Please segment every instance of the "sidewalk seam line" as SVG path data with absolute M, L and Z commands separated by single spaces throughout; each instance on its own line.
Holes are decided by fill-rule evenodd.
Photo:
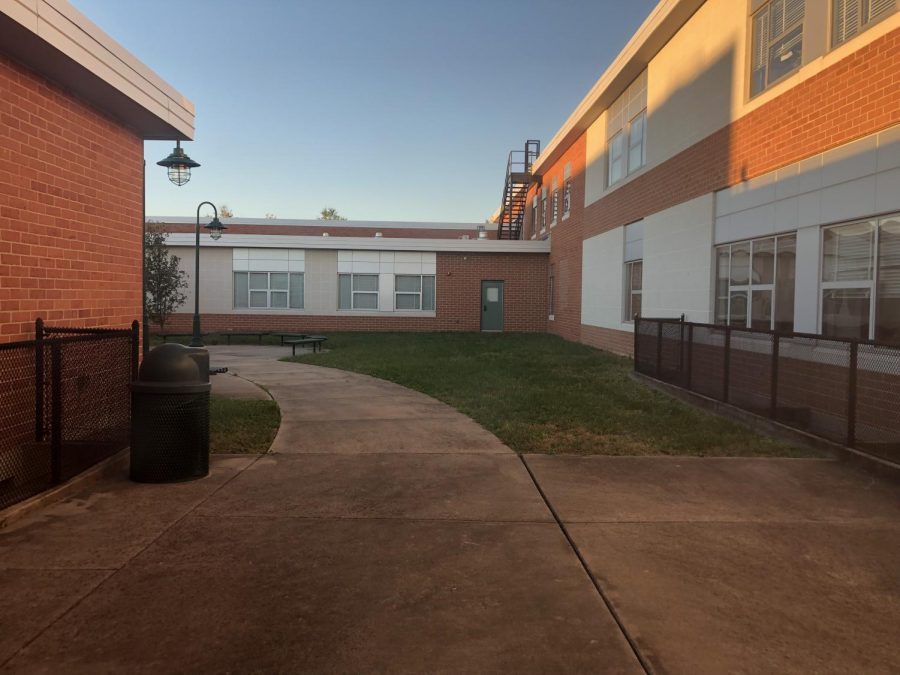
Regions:
M 519 458 L 547 507 L 550 511 L 558 526 L 598 594 L 630 647 L 639 664 L 648 675 L 653 675 L 654 671 L 652 666 L 642 653 L 637 643 L 626 628 L 620 616 L 593 573 L 589 565 L 579 549 L 553 505 L 544 491 L 524 456 L 520 454 Z

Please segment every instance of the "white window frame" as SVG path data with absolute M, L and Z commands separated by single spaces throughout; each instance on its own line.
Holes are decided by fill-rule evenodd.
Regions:
M 635 294 L 642 297 L 643 281 L 643 259 L 639 258 L 625 262 L 625 315 L 624 319 L 625 323 L 634 323 L 634 304 L 633 302 Z M 635 290 L 632 286 L 632 271 L 635 265 L 640 265 L 641 273 L 641 289 Z M 643 310 L 643 304 L 641 301 L 641 306 Z M 642 314 L 638 313 L 639 317 Z
M 742 240 L 714 246 L 715 266 L 714 293 L 712 319 L 718 325 L 731 325 L 731 299 L 733 292 L 746 292 L 746 304 L 745 325 L 738 328 L 752 329 L 752 292 L 770 291 L 772 300 L 770 323 L 768 330 L 775 330 L 777 311 L 776 285 L 778 278 L 778 264 L 779 240 L 793 237 L 796 245 L 796 231 L 746 240 Z M 753 257 L 756 243 L 770 239 L 774 240 L 772 283 L 753 283 Z M 727 248 L 729 253 L 728 270 L 728 286 L 725 310 L 725 324 L 718 323 L 716 312 L 718 301 L 723 298 L 718 297 L 718 257 L 719 251 Z M 731 285 L 732 247 L 750 244 L 750 256 L 748 262 L 748 284 Z M 795 274 L 795 293 L 796 291 L 796 272 Z
M 610 138 L 608 144 L 608 152 L 609 156 L 608 167 L 608 185 L 611 186 L 617 184 L 627 176 L 627 157 L 625 149 L 627 144 L 627 134 L 624 129 L 619 131 Z M 621 172 L 618 176 L 614 176 L 614 167 L 617 161 L 621 163 Z M 617 156 L 614 152 L 617 139 L 621 142 L 620 147 L 620 151 Z
M 338 311 L 379 311 L 380 282 L 378 273 L 339 273 L 338 295 Z M 351 308 L 340 308 L 340 276 L 350 277 Z M 355 288 L 354 277 L 374 277 L 376 281 L 376 287 L 374 291 L 363 290 L 358 292 Z M 357 301 L 356 299 L 358 295 L 375 295 L 375 307 L 357 307 Z
M 542 192 L 541 199 L 541 205 L 540 210 L 541 216 L 540 229 L 540 233 L 544 233 L 546 230 L 547 202 L 547 193 L 545 187 Z
M 556 226 L 558 217 L 559 195 L 559 189 L 554 189 L 552 193 L 551 208 L 551 216 L 550 227 Z
M 247 275 L 247 304 L 243 306 L 237 306 L 234 301 L 234 291 L 232 295 L 232 304 L 234 309 L 247 310 L 268 310 L 287 311 L 304 309 L 304 299 L 301 294 L 299 301 L 299 306 L 292 306 L 291 287 L 291 275 L 302 277 L 305 290 L 305 280 L 303 272 L 244 270 L 232 270 L 232 284 L 238 274 Z M 288 284 L 287 289 L 272 289 L 271 278 L 272 274 L 285 274 L 288 278 Z M 266 306 L 255 306 L 251 304 L 252 293 L 262 293 L 266 292 Z M 252 288 L 251 282 L 253 275 L 266 275 L 266 288 Z M 272 294 L 285 294 L 286 306 L 272 306 Z
M 396 274 L 394 277 L 394 296 L 395 294 L 394 305 L 395 311 L 399 311 L 403 312 L 410 311 L 412 312 L 417 311 L 431 312 L 435 311 L 436 306 L 436 275 L 424 274 Z M 419 292 L 397 290 L 397 279 L 401 277 L 419 278 Z M 435 286 L 433 299 L 435 306 L 427 308 L 423 307 L 424 293 L 425 278 L 432 279 Z M 405 296 L 418 296 L 418 308 L 407 308 L 399 309 L 397 301 L 397 297 L 402 295 Z
M 538 197 L 536 193 L 532 200 L 532 233 L 536 235 L 538 228 Z
M 893 6 L 885 5 L 886 11 L 876 14 L 874 18 L 870 16 L 868 20 L 864 20 L 865 9 L 871 10 L 872 0 L 830 0 L 831 10 L 831 48 L 833 49 L 853 39 L 876 24 L 890 16 L 900 8 L 900 3 L 894 0 Z M 837 35 L 839 24 L 838 14 L 840 10 L 838 3 L 855 6 L 856 13 L 854 25 L 851 32 L 845 29 L 842 37 Z
M 568 218 L 570 214 L 571 204 L 571 181 L 567 180 L 564 184 L 563 193 L 563 208 L 562 221 Z
M 749 94 L 752 99 L 768 90 L 775 84 L 785 79 L 798 71 L 802 65 L 802 53 L 804 46 L 805 0 L 799 0 L 803 6 L 804 10 L 799 19 L 788 25 L 785 25 L 777 35 L 772 35 L 772 8 L 777 4 L 783 4 L 782 16 L 785 12 L 786 5 L 793 0 L 769 0 L 751 15 L 750 20 L 750 57 L 748 85 Z M 774 79 L 770 79 L 770 57 L 772 49 L 788 35 L 799 28 L 799 42 L 801 53 L 801 59 L 797 66 Z M 762 53 L 761 57 L 757 55 L 757 31 L 758 19 L 764 16 L 765 34 L 758 39 L 762 46 Z M 764 81 L 759 91 L 754 91 L 754 74 L 761 70 L 760 63 L 764 74 Z
M 608 186 L 610 187 L 620 182 L 646 165 L 646 153 L 647 109 L 644 108 L 625 124 L 621 129 L 608 140 Z M 632 166 L 631 158 L 633 130 L 639 123 L 641 130 L 641 149 L 639 162 Z M 614 177 L 613 168 L 617 161 L 621 162 L 621 175 Z M 621 155 L 615 155 L 613 151 L 617 139 L 621 139 Z

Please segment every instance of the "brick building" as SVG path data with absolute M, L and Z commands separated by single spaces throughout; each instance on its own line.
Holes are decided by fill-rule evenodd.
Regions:
M 684 313 L 688 320 L 900 343 L 900 14 L 897 0 L 662 0 L 529 168 L 528 174 L 509 194 L 526 200 L 508 199 L 501 208 L 500 237 L 550 241 L 548 330 L 571 340 L 627 354 L 632 350 L 633 316 L 676 317 Z
M 24 4 L 16 1 L 0 3 L 0 342 L 34 338 L 34 320 L 39 316 L 49 323 L 83 327 L 126 327 L 141 316 L 141 258 L 143 215 L 143 140 L 148 139 L 189 139 L 193 136 L 194 106 L 64 0 L 35 0 Z
M 348 330 L 439 331 L 508 331 L 545 332 L 547 325 L 547 260 L 550 243 L 543 241 L 496 241 L 496 226 L 467 223 L 430 223 L 345 221 L 259 220 L 233 218 L 223 220 L 228 229 L 218 242 L 201 234 L 200 277 L 200 309 L 203 331 L 238 330 L 274 330 L 316 332 Z M 169 233 L 167 242 L 189 279 L 186 303 L 166 323 L 166 331 L 189 332 L 194 304 L 193 291 L 195 224 L 177 218 L 152 218 Z

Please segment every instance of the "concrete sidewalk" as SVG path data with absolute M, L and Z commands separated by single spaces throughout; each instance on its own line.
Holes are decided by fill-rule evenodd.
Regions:
M 526 457 L 527 464 L 467 417 L 424 395 L 373 378 L 276 360 L 290 350 L 239 346 L 211 348 L 214 363 L 266 387 L 280 404 L 283 422 L 270 455 L 214 457 L 211 477 L 190 483 L 156 486 L 111 479 L 0 532 L 0 596 L 8 600 L 0 619 L 0 663 L 7 672 L 646 672 L 889 672 L 898 670 L 896 630 L 900 614 L 900 507 L 897 486 L 828 460 Z

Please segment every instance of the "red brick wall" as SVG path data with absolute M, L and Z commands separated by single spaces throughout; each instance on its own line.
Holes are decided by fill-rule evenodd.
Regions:
M 201 317 L 204 332 L 227 330 L 277 330 L 315 332 L 364 330 L 369 331 L 479 331 L 481 315 L 481 281 L 486 280 L 504 280 L 504 330 L 512 332 L 545 332 L 547 327 L 547 254 L 463 253 L 438 253 L 436 272 L 436 317 L 369 316 L 342 315 L 338 316 L 228 314 L 208 314 Z M 191 313 L 180 313 L 172 316 L 166 326 L 166 332 L 189 332 L 191 328 Z
M 0 342 L 34 338 L 34 319 L 39 316 L 52 325 L 126 327 L 141 315 L 142 142 L 141 138 L 19 64 L 0 55 Z
M 599 349 L 603 349 L 621 355 L 633 356 L 633 343 L 634 337 L 633 333 L 629 332 L 588 325 L 586 324 L 581 326 L 581 341 L 585 344 Z
M 433 229 L 419 228 L 413 229 L 357 227 L 329 227 L 327 223 L 314 226 L 300 226 L 262 224 L 238 224 L 227 225 L 227 234 L 234 234 L 311 236 L 320 236 L 327 231 L 330 237 L 374 237 L 376 232 L 381 232 L 384 238 L 417 238 L 458 239 L 465 235 L 472 239 L 476 239 L 478 235 L 477 229 Z M 166 232 L 194 233 L 197 225 L 181 224 L 161 224 Z M 489 239 L 497 239 L 496 231 L 486 231 Z M 201 226 L 209 221 L 201 219 Z

